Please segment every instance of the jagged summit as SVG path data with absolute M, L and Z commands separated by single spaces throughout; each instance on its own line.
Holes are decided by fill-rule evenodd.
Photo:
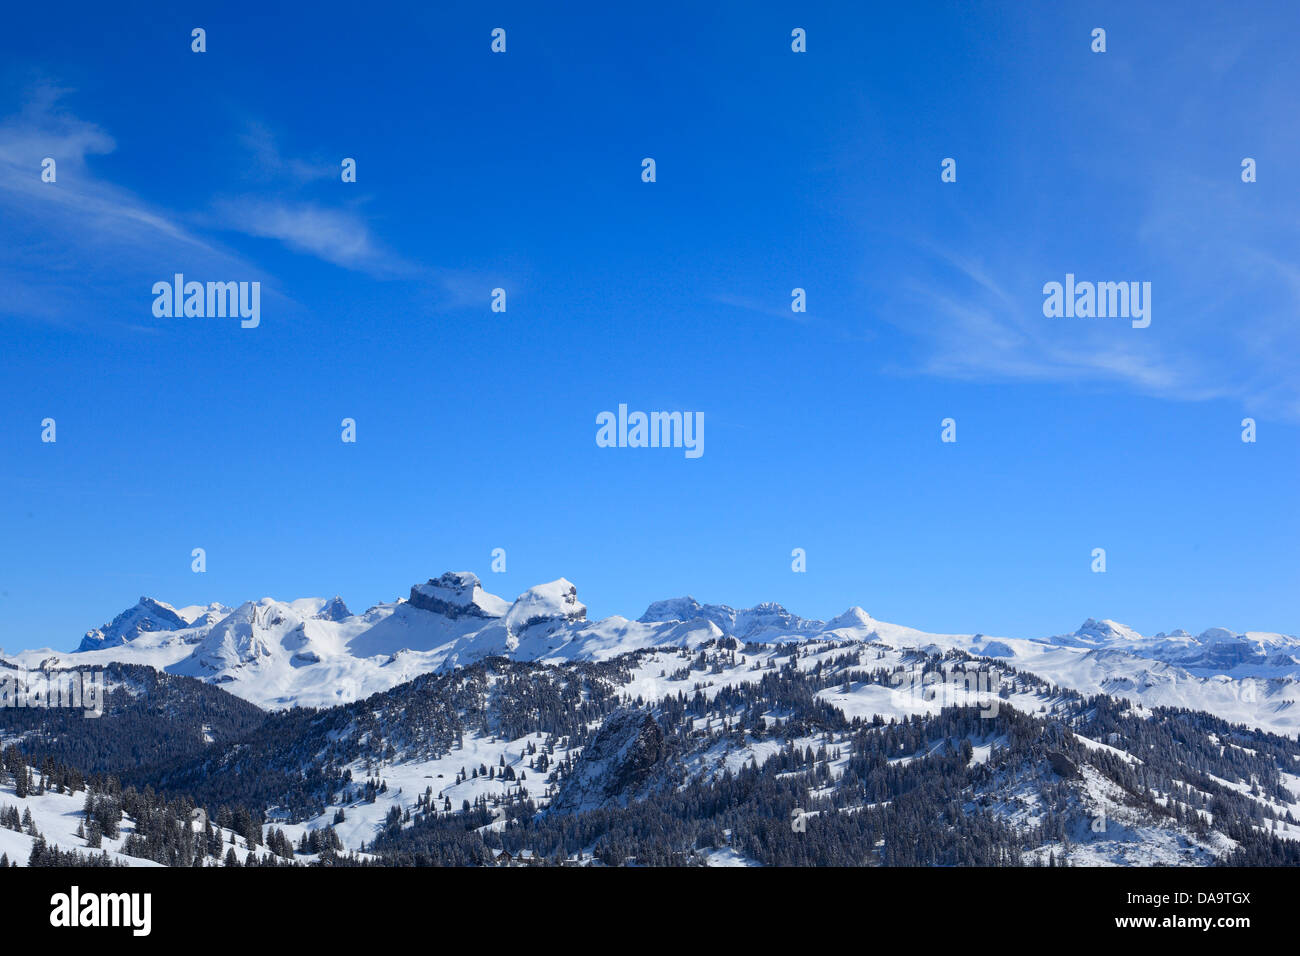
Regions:
M 425 584 L 412 585 L 409 602 L 412 606 L 454 618 L 465 616 L 484 618 L 495 618 L 504 616 L 511 606 L 498 596 L 489 593 L 482 588 L 480 579 L 474 573 L 449 571 Z
M 563 577 L 554 581 L 532 587 L 519 596 L 511 606 L 505 616 L 508 629 L 515 635 L 539 623 L 552 622 L 562 623 L 586 620 L 587 607 L 577 599 L 577 587 Z
M 315 618 L 337 622 L 353 616 L 341 597 L 337 595 L 331 599 L 316 613 Z
M 146 596 L 142 596 L 136 604 L 120 614 L 102 628 L 88 631 L 82 639 L 79 651 L 94 650 L 120 646 L 147 632 L 180 630 L 187 627 L 189 622 L 182 618 L 173 606 Z
M 200 677 L 264 707 L 325 706 L 360 699 L 428 672 L 463 667 L 493 656 L 549 663 L 610 660 L 634 651 L 671 648 L 692 651 L 721 645 L 724 639 L 756 645 L 796 642 L 859 642 L 932 654 L 954 651 L 1003 662 L 1084 692 L 1118 694 L 1155 706 L 1188 706 L 1283 731 L 1300 730 L 1300 640 L 1286 635 L 1211 627 L 1195 637 L 1182 630 L 1149 637 L 1111 619 L 1090 618 L 1073 632 L 1033 639 L 932 633 L 875 619 L 856 605 L 828 621 L 801 618 L 778 603 L 764 602 L 745 609 L 701 602 L 689 595 L 651 603 L 637 621 L 616 615 L 592 621 L 574 583 L 562 577 L 527 589 L 510 601 L 488 592 L 477 574 L 450 570 L 410 588 L 410 596 L 353 613 L 340 597 L 249 601 L 232 610 L 219 604 L 179 608 L 146 597 L 82 640 L 77 652 L 61 654 L 45 649 L 8 654 L 8 660 L 31 668 L 52 659 L 55 666 L 99 665 L 112 661 L 145 664 L 170 673 Z
M 772 602 L 761 603 L 749 609 L 737 609 L 722 604 L 701 604 L 691 596 L 653 602 L 639 619 L 640 623 L 656 623 L 699 620 L 710 621 L 726 635 L 743 640 L 757 639 L 765 632 L 785 631 L 790 632 L 811 632 L 825 627 L 824 622 L 804 619 L 791 613 L 782 606 Z
M 187 623 L 188 627 L 200 627 L 215 624 L 230 613 L 233 609 L 216 602 L 205 605 L 193 605 L 176 609 L 179 616 Z

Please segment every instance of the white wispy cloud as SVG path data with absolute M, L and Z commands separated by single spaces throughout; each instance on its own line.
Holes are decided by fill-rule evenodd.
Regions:
M 66 105 L 72 92 L 51 83 L 38 83 L 25 92 L 20 110 L 0 120 L 0 213 L 9 224 L 7 249 L 0 259 L 0 280 L 6 285 L 8 310 L 56 322 L 85 320 L 88 295 L 129 290 L 172 270 L 207 270 L 224 275 L 270 278 L 217 237 L 224 231 L 280 242 L 297 253 L 379 278 L 413 278 L 441 282 L 440 274 L 408 263 L 377 240 L 357 200 L 343 208 L 301 197 L 300 190 L 338 172 L 327 163 L 286 156 L 266 126 L 250 121 L 239 140 L 249 161 L 236 167 L 255 180 L 276 185 L 276 199 L 253 193 L 208 199 L 197 196 L 194 207 L 186 211 L 168 210 L 98 174 L 93 159 L 116 151 L 115 138 L 100 126 L 76 115 Z M 48 156 L 57 162 L 57 182 L 41 180 L 41 162 Z
M 338 266 L 367 272 L 379 276 L 394 276 L 411 274 L 413 268 L 399 257 L 381 247 L 375 240 L 364 218 L 352 211 L 332 208 L 308 202 L 291 202 L 244 197 L 239 199 L 218 202 L 217 208 L 221 221 L 228 227 L 253 236 L 278 240 L 295 251 L 311 255 Z
M 985 256 L 976 259 L 922 239 L 916 242 L 918 269 L 899 282 L 897 293 L 877 313 L 921 344 L 912 371 L 969 381 L 1103 382 L 1178 401 L 1228 398 L 1290 419 L 1300 419 L 1299 334 L 1292 317 L 1300 310 L 1300 270 L 1270 257 L 1246 233 L 1211 237 L 1193 231 L 1161 200 L 1147 221 L 1143 239 L 1152 257 L 1170 260 L 1161 280 L 1153 283 L 1153 326 L 1134 330 L 1125 319 L 1052 319 L 1042 316 L 1042 284 L 1047 281 L 1062 281 L 1067 268 L 1047 264 L 984 234 Z M 1143 275 L 1088 275 L 1079 279 L 1133 280 Z M 1228 213 L 1197 210 L 1212 221 L 1225 222 Z M 1195 256 L 1187 251 L 1188 242 L 1204 246 Z
M 336 177 L 339 173 L 339 158 L 331 159 L 319 156 L 308 159 L 287 155 L 280 146 L 278 138 L 266 124 L 255 120 L 247 120 L 244 131 L 239 135 L 239 141 L 249 157 L 249 162 L 242 167 L 244 172 L 252 178 L 263 180 L 287 180 L 292 183 L 305 184 Z
M 252 236 L 279 241 L 295 252 L 312 256 L 342 268 L 365 272 L 377 278 L 419 277 L 421 270 L 378 242 L 361 207 L 364 196 L 345 205 L 308 198 L 311 185 L 340 176 L 339 159 L 303 158 L 289 154 L 281 146 L 277 135 L 264 123 L 248 119 L 239 140 L 248 160 L 240 166 L 246 177 L 275 186 L 277 197 L 269 200 L 261 191 L 213 201 L 216 225 Z
M 47 84 L 35 88 L 19 113 L 0 122 L 0 182 L 4 202 L 12 209 L 29 211 L 47 219 L 73 218 L 80 234 L 88 240 L 100 236 L 117 241 L 129 239 L 148 240 L 150 236 L 210 249 L 209 245 L 164 212 L 156 210 L 134 194 L 94 176 L 88 169 L 87 157 L 112 153 L 117 145 L 111 136 L 94 124 L 79 119 L 59 105 L 67 91 Z M 57 183 L 46 183 L 41 180 L 41 162 L 47 157 L 56 160 Z
M 107 301 L 140 293 L 143 315 L 148 316 L 148 283 L 165 269 L 203 265 L 231 274 L 249 275 L 255 271 L 238 256 L 209 241 L 180 217 L 95 174 L 92 159 L 115 151 L 115 139 L 97 125 L 77 117 L 63 105 L 69 91 L 45 82 L 30 88 L 19 111 L 0 120 L 0 217 L 6 221 L 6 244 L 0 259 L 0 280 L 6 289 L 5 308 L 12 314 L 64 325 L 111 321 L 131 326 L 130 320 L 105 318 L 118 313 L 100 307 Z M 54 183 L 42 181 L 42 160 L 55 159 L 57 176 Z

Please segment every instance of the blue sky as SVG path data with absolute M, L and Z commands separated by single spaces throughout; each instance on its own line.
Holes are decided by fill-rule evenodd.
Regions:
M 1294 4 L 1188 4 L 1178 16 L 1119 4 L 794 5 L 745 3 L 580 11 L 517 4 L 395 11 L 317 4 L 309 16 L 248 4 L 15 7 L 0 41 L 0 354 L 0 646 L 65 648 L 146 593 L 177 605 L 341 594 L 356 611 L 447 569 L 475 570 L 501 596 L 565 575 L 595 615 L 638 616 L 650 601 L 680 594 L 740 606 L 773 599 L 806 616 L 829 617 L 856 603 L 877 617 L 928 629 L 1031 637 L 1066 632 L 1088 616 L 1115 618 L 1145 632 L 1214 626 L 1300 632 L 1296 475 L 1300 459 L 1300 210 L 1291 167 L 1298 156 Z M 594 416 L 623 402 L 633 409 L 703 411 L 706 451 L 597 448 Z M 191 279 L 261 281 L 261 321 L 153 317 L 151 285 L 179 271 Z M 1152 321 L 1044 318 L 1042 286 L 1070 272 L 1081 279 L 1152 282 Z M 1241 158 L 1257 159 L 1258 183 L 1241 183 Z M 40 182 L 42 157 L 57 158 L 57 183 Z M 358 182 L 340 182 L 341 158 L 357 159 Z M 507 29 L 507 53 L 489 52 L 492 28 Z M 957 419 L 957 443 L 939 442 L 942 418 Z M 790 312 L 792 288 L 807 289 L 808 313 Z M 507 289 L 508 312 L 490 311 L 490 289 Z M 957 159 L 957 183 L 940 183 L 942 158 Z M 340 442 L 342 418 L 358 421 L 357 444 Z M 792 28 L 807 30 L 808 53 L 790 52 Z M 1107 53 L 1090 52 L 1092 28 L 1107 29 Z M 1258 443 L 1240 441 L 1243 417 L 1258 421 Z M 208 572 L 190 572 L 193 547 L 206 548 Z M 207 29 L 207 53 L 190 52 L 194 26 Z M 57 419 L 57 443 L 39 441 L 44 417 Z M 507 574 L 489 572 L 496 547 L 507 549 Z M 794 547 L 807 549 L 807 573 L 790 571 Z M 1107 549 L 1107 573 L 1090 572 L 1095 547 Z M 645 156 L 657 160 L 657 183 L 639 178 Z

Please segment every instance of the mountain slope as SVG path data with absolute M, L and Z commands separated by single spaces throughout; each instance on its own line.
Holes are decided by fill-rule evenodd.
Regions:
M 241 733 L 202 741 L 162 761 L 127 759 L 119 804 L 144 827 L 116 851 L 171 862 L 226 854 L 221 839 L 177 844 L 174 830 L 196 804 L 229 821 L 248 846 L 266 846 L 283 859 L 298 858 L 284 843 L 328 846 L 390 864 L 483 863 L 544 858 L 586 863 L 923 865 L 1300 863 L 1300 743 L 1183 708 L 1151 708 L 1104 695 L 1083 696 L 1004 661 L 973 657 L 957 649 L 908 649 L 842 636 L 756 644 L 719 636 L 697 647 L 647 648 L 600 661 L 530 662 L 499 656 L 421 676 L 360 701 L 320 710 L 297 708 L 270 713 Z M 179 726 L 194 725 L 193 709 L 229 696 L 206 684 L 138 669 L 137 698 Z M 26 735 L 27 763 L 42 765 L 62 733 Z M 246 616 L 292 634 L 297 624 L 263 609 Z M 113 728 L 126 712 L 112 708 L 99 723 Z M 4 767 L 22 766 L 7 750 Z
M 1080 692 L 1110 694 L 1151 706 L 1186 706 L 1283 733 L 1300 734 L 1300 640 L 1286 635 L 1212 628 L 1194 636 L 1182 630 L 1145 637 L 1115 621 L 1090 619 L 1074 632 L 1034 640 L 973 635 L 934 634 L 877 620 L 856 606 L 828 621 L 804 619 L 770 602 L 748 609 L 701 603 L 690 597 L 655 602 L 635 621 L 617 616 L 590 621 L 574 585 L 563 578 L 527 590 L 510 603 L 486 591 L 478 577 L 468 572 L 450 572 L 411 587 L 408 598 L 351 614 L 340 598 L 283 602 L 265 598 L 231 609 L 220 607 L 175 609 L 147 598 L 83 640 L 79 652 L 26 651 L 11 660 L 29 668 L 49 660 L 62 667 L 87 667 L 117 661 L 137 663 L 214 683 L 264 708 L 336 705 L 395 687 L 423 673 L 473 664 L 493 655 L 540 662 L 600 661 L 645 648 L 697 648 L 720 637 L 763 644 L 828 639 L 881 643 L 896 649 L 947 650 L 1013 663 Z

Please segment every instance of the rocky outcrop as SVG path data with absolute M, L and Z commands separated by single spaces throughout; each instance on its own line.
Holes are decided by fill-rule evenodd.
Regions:
M 652 716 L 644 711 L 628 708 L 611 713 L 582 752 L 577 765 L 551 805 L 556 812 L 580 812 L 607 806 L 622 806 L 648 788 L 666 757 L 665 739 L 662 730 Z
M 521 594 L 510 607 L 506 615 L 506 625 L 511 635 L 517 635 L 529 628 L 540 624 L 559 625 L 584 621 L 588 610 L 577 598 L 577 587 L 563 577 L 554 581 L 533 587 Z
M 436 579 L 431 579 L 425 584 L 418 584 L 411 587 L 409 602 L 411 606 L 454 619 L 467 617 L 488 619 L 503 616 L 507 607 L 506 602 L 484 590 L 478 577 L 471 572 L 447 572 Z
M 331 599 L 316 613 L 315 618 L 337 622 L 353 616 L 340 596 L 336 596 Z
M 1065 754 L 1058 751 L 1049 751 L 1047 755 L 1047 759 L 1054 772 L 1064 779 L 1072 779 L 1081 778 L 1082 774 L 1077 764 Z
M 146 597 L 141 597 L 136 605 L 123 612 L 102 628 L 86 632 L 77 651 L 96 650 L 119 646 L 129 642 L 145 632 L 178 630 L 190 626 L 171 605 Z
M 757 639 L 764 634 L 814 632 L 826 627 L 825 622 L 805 619 L 791 613 L 778 603 L 766 602 L 749 609 L 736 609 L 726 605 L 702 604 L 691 596 L 653 602 L 639 619 L 640 623 L 705 620 L 715 625 L 725 634 L 742 640 Z

